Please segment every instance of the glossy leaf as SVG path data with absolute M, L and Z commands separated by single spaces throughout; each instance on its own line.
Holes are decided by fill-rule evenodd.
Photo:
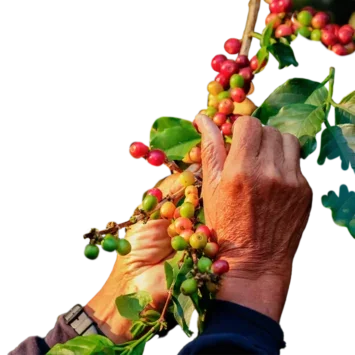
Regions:
M 305 103 L 311 97 L 315 90 L 316 90 L 323 86 L 323 85 L 317 82 L 312 81 L 304 79 L 291 79 L 276 89 L 264 102 L 253 114 L 253 116 L 259 118 L 263 124 L 267 123 L 270 117 L 277 115 L 281 108 L 287 105 L 296 104 L 301 104 Z
M 167 286 L 167 289 L 171 289 L 170 288 L 173 282 L 174 278 L 174 272 L 172 267 L 169 262 L 166 261 L 164 264 L 165 274 Z
M 174 295 L 177 296 L 180 294 L 180 289 L 181 285 L 187 278 L 188 273 L 192 270 L 192 266 L 187 259 L 185 259 L 182 265 L 177 274 L 175 279 L 174 290 Z
M 64 344 L 56 344 L 46 355 L 78 355 L 76 354 L 85 355 L 96 355 L 100 354 L 111 355 L 115 355 L 114 343 L 107 338 L 103 336 L 99 335 L 91 335 L 87 336 L 79 336 L 70 340 Z
M 191 122 L 189 121 L 171 117 L 162 117 L 155 121 L 152 127 L 150 135 L 150 145 L 152 149 L 159 149 L 164 151 L 170 160 L 182 160 L 186 154 L 201 141 L 201 136 L 196 130 Z
M 305 159 L 315 151 L 317 147 L 317 141 L 315 137 L 309 136 L 303 136 L 299 138 L 300 146 L 301 144 L 301 156 L 304 160 Z
M 349 124 L 335 126 L 328 129 L 324 130 L 322 134 L 320 154 L 318 160 L 318 164 L 323 165 L 327 157 L 330 160 L 340 157 L 342 164 L 342 169 L 347 170 L 350 164 L 355 173 L 355 125 Z
M 355 192 L 349 192 L 347 186 L 343 185 L 339 188 L 341 189 L 338 197 L 335 192 L 331 191 L 326 195 L 322 197 L 323 206 L 332 210 L 332 216 L 334 221 L 337 225 L 347 227 L 351 235 L 355 238 Z
M 273 32 L 273 23 L 270 22 L 265 28 L 263 31 L 262 36 L 260 43 L 261 47 L 265 47 L 269 46 L 270 42 Z
M 193 334 L 190 330 L 185 317 L 185 312 L 183 307 L 179 300 L 179 299 L 174 296 L 172 296 L 172 300 L 174 305 L 174 316 L 177 322 L 181 327 L 187 336 L 189 336 L 189 337 Z M 191 299 L 190 301 L 193 307 L 193 305 Z
M 276 43 L 274 44 L 273 44 L 268 47 L 268 51 L 272 54 L 279 63 L 279 69 L 282 69 L 291 65 L 295 66 L 296 67 L 299 65 L 296 59 L 293 51 L 291 47 L 288 45 L 281 43 Z
M 355 124 L 355 91 L 352 92 L 352 93 L 347 96 L 340 102 L 339 106 L 335 108 L 336 116 L 336 124 L 346 124 L 348 123 Z
M 148 304 L 152 302 L 152 297 L 149 292 L 143 291 L 137 291 L 139 292 L 120 296 L 116 300 L 116 305 L 119 312 L 123 317 L 131 320 L 135 321 L 140 319 L 140 314 Z
M 257 55 L 258 63 L 258 67 L 254 72 L 254 73 L 258 73 L 264 69 L 263 64 L 265 61 L 267 62 L 269 58 L 269 53 L 267 47 L 263 47 L 258 51 Z

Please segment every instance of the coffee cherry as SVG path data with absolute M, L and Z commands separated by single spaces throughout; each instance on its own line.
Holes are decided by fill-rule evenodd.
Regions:
M 230 78 L 232 75 L 237 73 L 239 69 L 238 65 L 235 61 L 231 60 L 226 60 L 221 66 L 221 74 L 228 78 Z
M 244 84 L 244 77 L 239 74 L 233 74 L 230 80 L 230 87 L 233 88 L 243 88 Z
M 218 286 L 214 283 L 210 281 L 208 281 L 207 283 L 206 281 L 206 286 L 209 292 L 214 294 L 215 293 L 219 292 L 218 291 Z
M 130 145 L 130 152 L 131 156 L 137 159 L 146 156 L 149 152 L 149 147 L 148 147 L 144 144 L 140 142 L 135 142 Z
M 195 209 L 194 205 L 188 202 L 184 202 L 181 207 L 180 210 L 181 217 L 190 218 L 194 217 Z
M 195 279 L 191 278 L 192 279 L 188 279 L 183 282 L 180 289 L 181 293 L 182 293 L 187 296 L 190 295 L 195 294 L 193 293 L 197 292 L 198 287 L 197 286 L 197 282 Z
M 223 91 L 223 86 L 219 83 L 217 81 L 213 81 L 208 84 L 208 92 L 213 95 L 217 95 L 221 92 Z
M 183 237 L 179 236 L 176 236 L 172 238 L 171 243 L 172 248 L 177 251 L 182 251 L 188 248 L 188 244 Z
M 250 63 L 250 67 L 253 71 L 257 70 L 258 66 L 259 66 L 257 56 L 255 56 L 251 59 Z
M 300 12 L 297 17 L 298 22 L 303 26 L 310 26 L 312 21 L 313 17 L 311 13 L 305 10 L 304 10 Z
M 146 212 L 150 212 L 151 211 L 156 207 L 158 203 L 158 199 L 154 196 L 150 195 L 147 195 L 144 199 L 142 203 L 142 210 Z
M 224 114 L 219 112 L 219 113 L 216 114 L 213 119 L 214 123 L 219 127 L 223 125 L 227 120 L 227 115 Z
M 226 77 L 226 76 L 222 74 L 218 74 L 215 79 L 215 81 L 222 85 L 222 90 L 227 88 L 228 88 L 229 84 L 229 77 Z
M 208 107 L 206 110 L 205 115 L 211 118 L 213 118 L 213 116 L 217 113 L 217 109 L 213 107 Z
M 177 219 L 181 217 L 180 210 L 181 207 L 177 207 L 175 210 L 173 218 L 176 220 Z
M 107 234 L 104 239 L 102 243 L 102 247 L 105 251 L 112 252 L 117 249 L 118 243 L 118 239 L 114 237 L 110 234 Z
M 348 26 L 343 26 L 339 29 L 338 33 L 338 37 L 340 42 L 345 45 L 348 44 L 353 41 L 353 37 L 355 32 L 352 28 L 351 26 L 347 25 Z
M 176 232 L 174 223 L 173 223 L 171 224 L 170 224 L 167 230 L 169 236 L 172 238 L 178 235 L 179 233 Z
M 249 60 L 247 56 L 245 55 L 239 55 L 236 60 L 237 65 L 238 63 L 239 68 L 243 68 L 249 66 Z
M 310 31 L 308 27 L 301 27 L 297 30 L 297 34 L 299 34 L 304 37 L 307 38 L 309 38 L 310 37 L 312 32 Z
M 232 113 L 233 113 L 234 109 L 233 101 L 230 99 L 225 99 L 221 101 L 218 108 L 218 111 L 221 113 L 228 115 Z
M 190 220 L 190 219 L 183 217 L 179 217 L 174 223 L 176 232 L 179 234 L 183 232 L 184 230 L 188 230 L 192 229 L 192 223 Z
M 231 98 L 229 97 L 231 96 L 229 91 L 224 91 L 220 93 L 220 95 L 219 93 L 217 97 L 219 102 L 225 99 Z
M 196 195 L 198 195 L 198 188 L 196 186 L 190 185 L 192 186 L 188 186 L 185 190 L 185 195 L 186 197 L 191 194 Z
M 173 202 L 167 201 L 162 205 L 160 209 L 160 213 L 161 217 L 167 219 L 171 219 L 173 218 L 176 207 Z
M 156 220 L 161 219 L 160 211 L 158 210 L 154 211 L 150 216 L 150 220 Z
M 254 93 L 255 87 L 253 83 L 254 82 L 250 82 L 250 85 L 249 90 L 245 90 L 247 89 L 245 86 L 244 91 L 247 92 L 247 96 L 252 95 Z
M 322 43 L 326 46 L 333 46 L 338 43 L 338 39 L 335 33 L 328 29 L 323 29 L 322 32 L 321 39 Z
M 97 258 L 99 254 L 99 249 L 97 245 L 94 245 L 90 244 L 86 246 L 85 249 L 84 253 L 87 258 L 91 260 L 93 260 Z
M 312 16 L 312 17 L 316 15 L 317 11 L 312 7 L 311 6 L 307 6 L 302 9 L 304 11 L 308 11 Z
M 206 257 L 201 257 L 198 261 L 198 262 L 197 266 L 200 273 L 205 273 L 209 271 L 211 267 L 212 264 L 212 260 Z
M 184 238 L 187 243 L 189 243 L 189 242 L 191 235 L 195 234 L 194 233 L 193 230 L 186 230 L 182 232 L 181 231 L 180 236 Z
M 199 225 L 197 229 L 196 228 L 196 233 L 201 233 L 205 235 L 209 240 L 212 236 L 212 233 L 210 229 L 205 225 Z
M 314 29 L 311 33 L 311 40 L 316 41 L 320 41 L 321 39 L 322 34 L 320 29 Z
M 282 1 L 283 9 L 284 7 L 284 12 L 290 12 L 292 10 L 293 6 L 293 0 L 280 0 Z
M 241 41 L 237 39 L 233 38 L 230 39 L 225 42 L 225 43 L 224 47 L 227 53 L 232 54 L 238 54 L 241 48 Z
M 212 264 L 211 269 L 212 272 L 217 275 L 221 275 L 229 271 L 229 265 L 227 261 L 219 259 Z
M 117 253 L 122 256 L 124 256 L 130 253 L 131 251 L 131 245 L 129 241 L 125 239 L 118 239 Z
M 224 55 L 216 55 L 212 60 L 212 61 L 211 65 L 213 70 L 217 72 L 220 72 L 221 66 L 223 62 L 227 60 L 227 57 Z
M 201 233 L 195 233 L 190 237 L 190 241 L 189 241 L 192 248 L 197 249 L 204 249 L 207 244 L 207 238 L 205 234 Z
M 178 179 L 182 186 L 187 187 L 194 184 L 195 183 L 195 179 L 194 174 L 190 171 L 185 171 L 181 173 Z
M 344 46 L 347 51 L 348 54 L 351 54 L 355 52 L 355 43 L 353 42 L 350 43 Z
M 199 199 L 198 195 L 190 194 L 185 198 L 185 202 L 190 202 L 188 203 L 194 204 L 192 205 L 196 208 L 199 204 Z
M 161 190 L 157 188 L 153 188 L 149 190 L 148 189 L 147 195 L 151 195 L 156 197 L 159 203 L 162 200 L 163 196 L 163 194 Z
M 267 17 L 265 21 L 266 25 L 268 25 L 271 21 L 273 24 L 273 29 L 275 29 L 282 24 L 282 20 L 281 19 L 278 15 L 279 14 L 274 13 L 270 13 Z
M 208 242 L 206 245 L 206 247 L 204 249 L 204 255 L 205 255 L 210 258 L 215 258 L 219 250 L 219 247 L 217 243 L 212 242 Z
M 189 154 L 190 158 L 191 159 L 193 163 L 201 163 L 202 158 L 201 157 L 201 148 L 199 147 L 195 147 L 193 148 L 192 148 Z
M 279 14 L 285 12 L 284 5 L 282 1 L 276 0 L 272 0 L 269 5 L 270 12 L 274 14 Z
M 165 163 L 166 157 L 166 156 L 164 152 L 160 150 L 152 150 L 148 153 L 147 158 L 148 163 L 149 163 L 154 166 L 160 166 Z
M 223 135 L 227 136 L 231 136 L 232 134 L 232 124 L 229 122 L 224 123 L 221 127 L 221 131 L 223 134 Z
M 190 158 L 189 153 L 186 153 L 183 159 L 182 160 L 183 162 L 188 164 L 192 164 L 193 162 Z
M 236 120 L 240 117 L 242 116 L 238 114 L 233 114 L 229 116 L 229 120 L 232 125 L 233 125 Z
M 210 107 L 214 107 L 212 108 L 218 109 L 219 102 L 218 97 L 219 96 L 215 96 L 211 97 L 208 101 L 208 106 Z
M 283 24 L 279 26 L 278 27 L 275 32 L 275 37 L 278 38 L 287 37 L 292 35 L 293 33 L 292 27 L 287 25 L 283 25 Z
M 252 81 L 254 77 L 253 70 L 249 67 L 244 67 L 246 68 L 242 68 L 239 72 L 239 76 L 240 74 L 244 79 L 245 82 L 250 82 Z
M 318 12 L 313 18 L 311 22 L 311 24 L 314 29 L 323 29 L 330 21 L 330 17 L 327 13 L 323 12 Z
M 339 29 L 340 31 L 340 26 L 336 24 L 329 24 L 324 27 L 324 30 L 330 31 L 336 35 L 338 39 Z
M 233 100 L 234 101 L 240 103 L 244 101 L 246 97 L 246 95 L 243 89 L 241 88 L 235 88 L 231 90 L 231 96 Z M 233 108 L 234 110 L 234 107 Z
M 337 43 L 339 44 L 335 44 L 332 48 L 332 51 L 336 54 L 340 56 L 344 56 L 348 55 L 348 53 L 344 45 Z

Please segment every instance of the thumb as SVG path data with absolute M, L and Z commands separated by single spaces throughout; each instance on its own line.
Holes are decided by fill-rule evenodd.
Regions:
M 210 118 L 204 115 L 198 115 L 196 118 L 196 122 L 202 135 L 202 164 L 204 183 L 206 185 L 207 191 L 214 191 L 219 183 L 226 158 L 226 151 L 222 135 L 218 127 L 214 124 Z

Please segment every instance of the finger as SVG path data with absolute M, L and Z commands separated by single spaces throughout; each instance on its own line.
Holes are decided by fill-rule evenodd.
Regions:
M 264 165 L 272 166 L 282 168 L 284 159 L 283 146 L 283 140 L 280 131 L 273 127 L 267 126 L 263 128 L 263 132 L 261 146 L 259 156 L 261 160 Z
M 297 138 L 293 135 L 289 134 L 283 134 L 282 137 L 283 144 L 284 160 L 284 168 L 287 175 L 291 175 L 291 177 L 296 177 L 300 172 L 300 151 L 301 151 L 299 142 Z
M 236 166 L 237 162 L 242 158 L 245 159 L 249 159 L 256 158 L 259 152 L 262 136 L 262 127 L 260 122 L 258 119 L 247 116 L 243 116 L 238 118 L 234 124 L 233 131 L 233 139 L 232 143 L 227 160 L 226 165 L 231 166 L 231 167 Z
M 206 116 L 202 115 L 198 115 L 196 118 L 197 125 L 202 135 L 202 162 L 204 182 L 207 184 L 207 190 L 216 188 L 220 180 L 226 158 L 226 152 L 224 144 L 223 138 L 220 131 L 216 125 Z

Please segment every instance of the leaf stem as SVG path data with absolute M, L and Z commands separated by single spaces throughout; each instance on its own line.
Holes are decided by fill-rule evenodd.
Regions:
M 250 0 L 249 5 L 249 11 L 247 21 L 244 32 L 242 40 L 242 47 L 240 53 L 240 55 L 244 55 L 248 56 L 250 50 L 252 39 L 252 34 L 255 28 L 255 27 L 257 20 L 260 7 L 260 0 Z
M 328 96 L 326 104 L 325 117 L 325 124 L 328 130 L 329 129 L 331 128 L 330 122 L 329 124 L 328 118 L 331 108 L 333 100 L 332 99 L 334 90 L 335 72 L 335 68 L 331 67 L 330 70 L 329 76 L 325 79 L 325 83 L 329 82 L 329 87 Z

